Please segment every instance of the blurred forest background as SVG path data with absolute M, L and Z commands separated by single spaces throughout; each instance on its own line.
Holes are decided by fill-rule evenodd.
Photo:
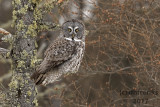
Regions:
M 44 20 L 62 25 L 61 24 L 65 21 L 73 18 L 82 20 L 84 22 L 89 33 L 86 38 L 86 49 L 84 58 L 78 73 L 65 76 L 61 78 L 58 82 L 51 84 L 46 87 L 42 86 L 37 86 L 38 90 L 37 99 L 38 99 L 39 107 L 46 107 L 44 106 L 53 107 L 159 107 L 160 103 L 160 32 L 160 0 L 60 0 L 57 2 L 65 2 L 60 6 L 55 6 L 51 13 L 49 11 Z M 15 29 L 11 28 L 12 18 L 12 0 L 0 0 L 0 28 L 3 28 L 13 34 Z M 43 59 L 43 54 L 48 45 L 55 40 L 55 39 L 59 34 L 59 29 L 55 29 L 55 31 L 41 31 L 37 37 L 38 47 L 39 45 L 37 57 Z M 0 90 L 8 90 L 8 84 L 11 78 L 10 65 L 10 60 L 6 60 L 2 57 L 0 57 Z M 147 91 L 158 92 L 158 94 L 148 93 L 150 94 L 132 95 L 120 95 L 120 90 L 128 91 L 132 90 L 141 91 Z M 0 40 L 0 47 L 9 48 L 9 44 Z M 137 103 L 134 99 L 147 99 L 148 103 L 145 103 L 141 100 Z M 52 0 L 44 0 L 46 3 Z M 2 38 L 1 34 L 0 38 Z

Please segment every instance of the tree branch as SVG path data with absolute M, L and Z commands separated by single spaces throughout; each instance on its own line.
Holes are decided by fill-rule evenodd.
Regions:
M 1 38 L 1 40 L 6 41 L 12 40 L 12 38 L 13 38 L 11 33 L 2 28 L 0 28 L 0 34 L 4 35 L 5 36 Z
M 13 35 L 4 29 L 2 28 L 0 28 L 0 34 L 2 34 L 6 36 L 10 36 L 11 37 Z
M 0 55 L 2 55 L 2 57 L 7 58 L 7 53 L 11 51 L 10 50 L 2 48 L 0 48 Z
M 2 48 L 0 48 L 0 54 L 7 54 L 5 53 L 10 52 L 10 50 Z

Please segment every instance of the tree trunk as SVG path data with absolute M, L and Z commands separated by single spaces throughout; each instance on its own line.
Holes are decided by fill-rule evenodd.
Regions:
M 11 106 L 30 107 L 37 106 L 37 101 L 35 97 L 36 95 L 36 90 L 35 85 L 31 79 L 30 80 L 30 75 L 34 72 L 35 68 L 36 58 L 36 39 L 35 41 L 37 34 L 37 20 L 39 20 L 40 16 L 38 16 L 38 11 L 40 11 L 36 8 L 37 2 L 39 0 L 13 0 L 13 18 L 14 24 L 13 26 L 15 27 L 16 33 L 14 36 L 14 40 L 12 42 L 12 49 L 11 53 L 12 61 L 12 79 L 9 85 L 10 89 L 10 99 L 9 104 L 10 102 Z

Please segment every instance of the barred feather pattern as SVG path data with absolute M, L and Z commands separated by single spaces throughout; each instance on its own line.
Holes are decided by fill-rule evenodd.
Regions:
M 41 64 L 37 67 L 36 72 L 33 73 L 31 77 L 31 79 L 33 79 L 36 85 L 42 84 L 45 85 L 52 83 L 58 80 L 63 74 L 70 73 L 74 73 L 78 71 L 80 64 L 82 60 L 85 48 L 85 34 L 84 36 L 85 27 L 83 23 L 77 20 L 73 19 L 72 20 L 66 21 L 62 26 L 61 32 L 59 37 L 48 47 L 44 54 L 44 59 Z
M 33 79 L 35 81 L 36 85 L 43 84 L 41 85 L 46 85 L 55 81 L 64 74 L 68 73 L 68 72 L 72 73 L 76 73 L 77 72 L 79 68 L 84 54 L 85 46 L 84 42 L 80 41 L 74 42 L 76 41 L 65 40 L 59 39 L 60 42 L 64 41 L 68 42 L 65 48 L 64 46 L 63 48 L 68 49 L 66 48 L 69 47 L 73 49 L 69 49 L 67 50 L 70 50 L 70 55 L 66 55 L 70 57 L 63 57 L 63 59 L 58 57 L 57 57 L 57 54 L 62 54 L 56 52 L 56 53 L 54 57 L 53 53 L 52 55 L 48 55 L 53 52 L 51 50 L 50 48 L 54 48 L 53 46 L 49 46 L 51 47 L 47 49 L 45 53 L 46 57 L 45 58 L 42 62 L 38 67 L 36 71 L 31 77 L 31 79 Z M 54 45 L 58 43 L 55 43 L 51 45 Z M 55 56 L 58 58 L 55 59 Z M 65 54 L 63 53 L 64 54 L 60 56 L 62 56 Z M 54 60 L 51 59 L 53 58 Z M 56 47 L 58 47 L 57 45 Z M 49 52 L 50 50 L 51 52 Z

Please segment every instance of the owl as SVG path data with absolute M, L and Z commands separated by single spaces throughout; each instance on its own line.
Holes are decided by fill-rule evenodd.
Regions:
M 31 79 L 33 79 L 36 85 L 41 85 L 39 84 L 46 85 L 54 82 L 64 74 L 73 73 L 77 72 L 79 68 L 84 54 L 85 48 L 85 36 L 84 31 L 85 33 L 85 27 L 83 23 L 78 20 L 73 19 L 68 21 L 64 22 L 61 28 L 61 32 L 59 36 L 46 50 L 44 54 L 44 59 L 33 74 L 31 75 Z

